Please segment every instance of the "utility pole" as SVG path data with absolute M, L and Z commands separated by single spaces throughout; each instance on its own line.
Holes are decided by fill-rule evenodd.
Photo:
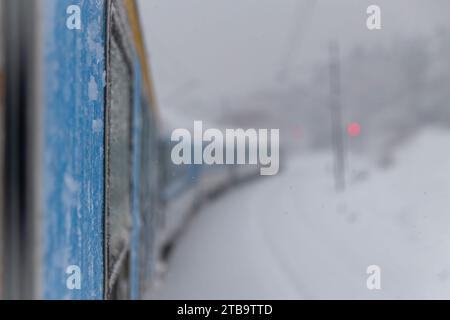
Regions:
M 343 121 L 341 97 L 341 76 L 340 53 L 339 43 L 335 41 L 330 42 L 329 51 L 330 93 L 330 107 L 332 126 L 331 135 L 334 160 L 334 176 L 336 192 L 344 192 L 346 187 L 345 178 L 345 156 L 343 130 Z
M 278 80 L 282 83 L 289 81 L 295 60 L 298 56 L 302 41 L 307 30 L 308 25 L 311 21 L 314 10 L 318 0 L 304 0 L 302 1 L 298 1 L 294 10 L 294 23 L 286 45 L 286 49 L 281 63 L 281 67 L 278 73 Z

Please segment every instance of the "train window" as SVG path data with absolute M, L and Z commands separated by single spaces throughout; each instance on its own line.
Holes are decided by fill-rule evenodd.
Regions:
M 107 140 L 107 166 L 106 201 L 106 242 L 107 270 L 106 274 L 107 284 L 107 298 L 122 299 L 128 298 L 129 286 L 129 257 L 130 239 L 132 219 L 131 212 L 131 114 L 133 99 L 132 93 L 133 71 L 129 52 L 127 50 L 130 46 L 123 42 L 127 41 L 119 9 L 115 7 L 115 1 L 111 8 L 111 17 L 109 41 L 108 88 L 107 115 L 108 119 Z

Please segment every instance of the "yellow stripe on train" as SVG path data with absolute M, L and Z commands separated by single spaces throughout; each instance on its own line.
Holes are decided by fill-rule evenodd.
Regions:
M 150 107 L 154 109 L 155 112 L 157 112 L 156 103 L 156 97 L 153 84 L 153 80 L 151 76 L 150 68 L 150 64 L 148 62 L 147 53 L 146 49 L 142 35 L 142 31 L 139 14 L 138 8 L 136 0 L 124 0 L 124 5 L 126 9 L 130 24 L 133 35 L 135 45 L 137 53 L 141 62 L 144 85 L 145 89 L 150 101 L 149 100 Z

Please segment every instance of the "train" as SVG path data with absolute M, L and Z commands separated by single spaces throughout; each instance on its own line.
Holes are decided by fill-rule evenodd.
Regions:
M 0 299 L 94 300 L 144 299 L 158 274 L 157 265 L 166 256 L 181 229 L 200 205 L 220 192 L 256 175 L 259 169 L 254 166 L 174 166 L 170 160 L 170 143 L 163 131 L 147 53 L 139 18 L 139 9 L 136 0 L 1 0 L 0 8 L 0 150 Z

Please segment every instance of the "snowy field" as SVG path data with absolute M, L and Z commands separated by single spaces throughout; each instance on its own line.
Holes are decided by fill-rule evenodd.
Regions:
M 436 130 L 428 130 L 419 135 L 398 152 L 392 167 L 383 170 L 350 158 L 349 169 L 364 169 L 366 173 L 358 175 L 358 179 L 350 178 L 346 193 L 335 194 L 331 177 L 331 155 L 326 153 L 289 159 L 279 177 L 265 178 L 228 193 L 202 209 L 183 234 L 169 262 L 167 274 L 161 287 L 155 294 L 159 299 L 313 299 L 342 298 L 346 299 L 415 298 L 450 298 L 450 148 L 450 132 Z M 380 265 L 382 291 L 369 291 L 366 286 L 366 270 L 369 265 Z

